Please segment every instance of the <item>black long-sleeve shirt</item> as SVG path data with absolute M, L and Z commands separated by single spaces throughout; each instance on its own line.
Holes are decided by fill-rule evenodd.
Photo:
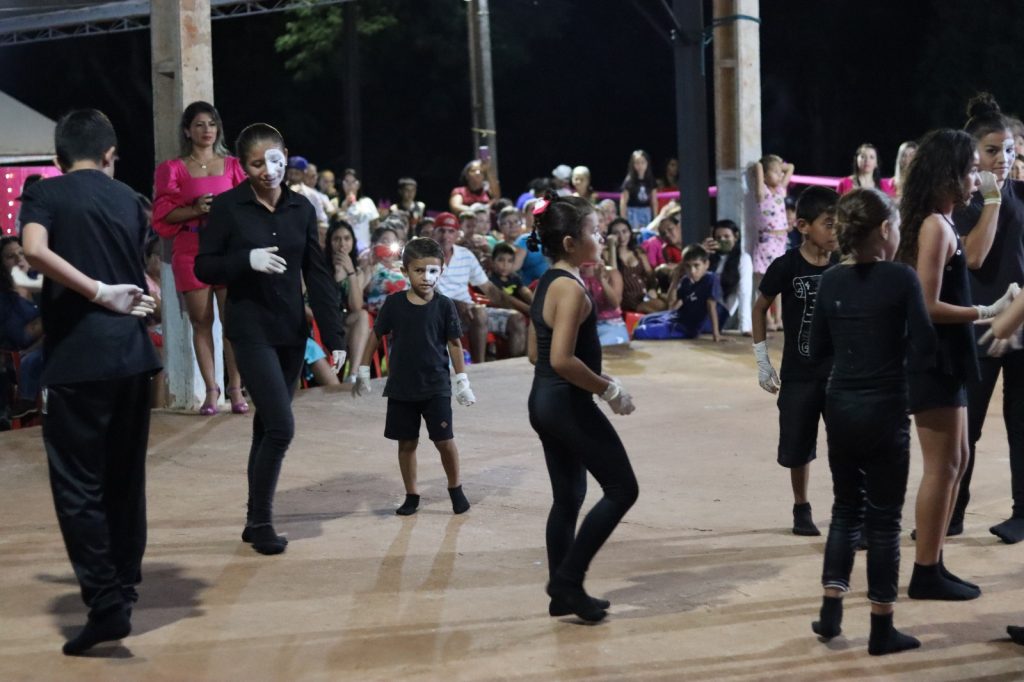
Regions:
M 881 261 L 873 263 L 835 266 L 824 274 L 820 281 L 810 334 L 810 353 L 812 358 L 834 358 L 828 390 L 877 388 L 901 391 L 906 388 L 906 369 L 922 369 L 931 365 L 936 346 L 936 336 L 924 303 L 919 281 L 915 272 L 905 264 Z
M 315 211 L 308 199 L 284 187 L 273 212 L 258 202 L 250 183 L 246 182 L 215 197 L 209 215 L 208 225 L 200 233 L 200 248 L 195 260 L 195 274 L 201 281 L 226 284 L 228 289 L 224 326 L 227 338 L 236 343 L 254 343 L 281 346 L 303 345 L 308 335 L 302 291 L 302 280 L 304 276 L 310 304 L 324 343 L 332 350 L 345 349 L 345 331 L 339 312 L 337 289 L 319 246 Z M 286 260 L 287 268 L 283 274 L 267 274 L 252 270 L 249 261 L 250 250 L 278 246 L 277 254 Z

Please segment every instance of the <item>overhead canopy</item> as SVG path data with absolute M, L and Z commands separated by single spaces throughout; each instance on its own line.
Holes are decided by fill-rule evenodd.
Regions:
M 0 164 L 31 162 L 36 161 L 50 161 L 55 157 L 54 142 L 55 122 L 30 108 L 5 93 L 0 92 L 0 120 L 4 123 L 0 131 Z

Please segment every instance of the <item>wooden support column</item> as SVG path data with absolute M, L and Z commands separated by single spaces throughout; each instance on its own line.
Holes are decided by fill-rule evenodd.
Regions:
M 191 101 L 202 100 L 214 103 L 210 14 L 210 0 L 162 0 L 151 4 L 151 46 L 155 156 L 157 163 L 180 155 L 178 130 L 182 111 Z M 175 294 L 174 278 L 169 264 L 171 245 L 170 240 L 163 240 L 163 264 L 162 269 L 164 360 L 168 381 L 168 407 L 179 410 L 196 410 L 205 398 L 205 386 L 198 371 L 193 350 L 191 328 L 182 297 Z M 223 377 L 223 356 L 221 323 L 216 319 L 213 330 L 217 377 Z
M 719 219 L 731 219 L 740 224 L 745 249 L 751 253 L 756 242 L 756 222 L 745 207 L 745 192 L 754 190 L 745 186 L 744 169 L 761 157 L 761 104 L 759 18 L 759 0 L 713 0 L 714 19 L 721 24 L 714 29 L 715 106 L 717 187 L 717 215 Z M 746 202 L 748 206 L 756 204 L 756 200 Z

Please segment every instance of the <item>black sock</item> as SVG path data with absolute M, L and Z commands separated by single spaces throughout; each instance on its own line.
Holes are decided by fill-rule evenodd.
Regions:
M 869 654 L 877 656 L 916 648 L 920 647 L 920 640 L 904 634 L 895 629 L 893 625 L 893 613 L 883 615 L 877 614 L 871 614 L 871 627 L 868 648 Z
M 792 532 L 797 535 L 806 536 L 820 536 L 821 532 L 813 522 L 810 502 L 801 504 L 794 504 L 793 509 L 794 522 Z
M 938 563 L 928 566 L 915 563 L 912 575 L 907 592 L 909 598 L 916 599 L 958 601 L 971 600 L 980 597 L 980 590 L 943 577 Z
M 131 625 L 129 617 L 124 607 L 120 605 L 114 609 L 101 616 L 95 617 L 91 614 L 82 630 L 75 637 L 67 641 L 63 646 L 63 653 L 70 656 L 79 655 L 96 645 L 102 642 L 119 640 L 129 635 L 131 631 Z
M 547 585 L 547 593 L 552 599 L 569 608 L 570 612 L 586 621 L 595 622 L 602 620 L 606 615 L 605 609 L 598 606 L 595 602 L 584 590 L 581 583 L 566 579 L 556 574 Z
M 249 540 L 256 552 L 266 555 L 274 555 L 284 552 L 288 541 L 276 533 L 271 523 L 247 527 Z
M 975 584 L 957 576 L 948 570 L 944 564 L 943 553 L 940 551 L 939 566 L 939 570 L 941 575 L 948 580 L 953 581 L 972 589 L 979 590 L 980 594 L 980 588 Z
M 990 532 L 1000 538 L 1004 543 L 1011 544 L 1017 543 L 1024 539 L 1024 518 L 1012 517 L 990 528 Z
M 418 506 L 420 498 L 418 494 L 407 494 L 404 503 L 396 510 L 396 514 L 405 516 L 414 514 L 418 510 Z
M 1007 633 L 1012 641 L 1018 644 L 1024 644 L 1024 627 L 1018 626 L 1007 626 Z
M 246 525 L 241 536 L 242 541 L 250 544 L 254 542 L 254 538 L 253 527 Z M 285 545 L 288 545 L 288 539 L 284 536 L 278 535 L 277 540 Z
M 834 597 L 824 596 L 818 621 L 813 621 L 811 625 L 813 631 L 821 637 L 827 640 L 839 635 L 841 632 L 841 625 L 843 613 L 843 601 L 841 597 Z
M 557 598 L 551 598 L 549 605 L 549 615 L 552 617 L 558 617 L 572 614 L 573 612 L 569 605 Z M 596 608 L 605 610 L 610 607 L 610 602 L 606 600 L 592 597 L 590 598 Z
M 454 514 L 461 514 L 469 510 L 470 504 L 463 492 L 461 484 L 454 488 L 448 488 L 448 492 L 450 496 Z

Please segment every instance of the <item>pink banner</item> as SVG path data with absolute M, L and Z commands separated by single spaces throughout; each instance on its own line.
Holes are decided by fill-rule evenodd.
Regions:
M 800 175 L 793 175 L 791 179 L 790 185 L 818 185 L 825 186 L 836 189 L 843 178 L 837 177 Z M 597 194 L 600 200 L 607 199 L 618 200 L 621 194 L 620 192 L 599 191 Z M 681 194 L 677 191 L 671 191 L 667 192 L 656 192 L 659 199 L 669 200 L 678 199 Z M 717 186 L 712 186 L 708 188 L 708 195 L 711 197 L 717 197 Z
M 52 166 L 20 166 L 0 167 L 0 194 L 3 204 L 0 213 L 0 235 L 17 235 L 16 226 L 17 217 L 20 207 L 19 197 L 26 177 L 35 174 L 51 177 L 60 175 L 59 168 Z

